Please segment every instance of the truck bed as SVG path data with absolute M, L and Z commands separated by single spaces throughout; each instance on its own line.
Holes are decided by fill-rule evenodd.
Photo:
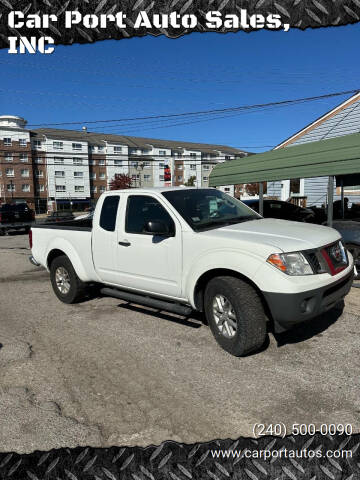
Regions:
M 58 222 L 48 222 L 34 224 L 31 228 L 38 228 L 49 229 L 64 230 L 87 231 L 92 231 L 92 227 L 93 221 L 92 219 L 83 219 L 79 220 L 73 220 Z

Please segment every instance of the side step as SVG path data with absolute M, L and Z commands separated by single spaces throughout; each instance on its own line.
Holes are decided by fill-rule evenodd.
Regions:
M 192 308 L 188 306 L 182 305 L 178 303 L 167 302 L 162 300 L 146 296 L 136 294 L 125 291 L 121 291 L 116 289 L 110 288 L 105 287 L 100 290 L 101 294 L 113 297 L 133 303 L 151 307 L 161 310 L 172 312 L 181 315 L 187 316 L 191 314 Z

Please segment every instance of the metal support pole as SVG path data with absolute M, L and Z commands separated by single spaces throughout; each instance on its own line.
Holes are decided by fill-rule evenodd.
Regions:
M 343 178 L 341 178 L 341 203 L 342 219 L 346 218 L 345 217 L 345 209 L 344 192 L 344 185 Z
M 262 217 L 263 215 L 263 210 L 264 212 L 263 203 L 263 184 L 261 181 L 259 184 L 259 213 Z
M 327 217 L 327 225 L 332 228 L 333 220 L 333 203 L 334 183 L 334 176 L 329 176 L 328 185 L 328 196 Z

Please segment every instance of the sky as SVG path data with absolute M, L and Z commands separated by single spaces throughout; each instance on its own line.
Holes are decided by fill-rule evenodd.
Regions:
M 360 69 L 359 54 L 360 24 L 346 26 L 304 30 L 243 32 L 222 34 L 214 33 L 195 33 L 176 39 L 149 36 L 116 41 L 110 40 L 85 45 L 57 46 L 52 55 L 9 55 L 6 50 L 0 50 L 0 114 L 18 115 L 25 118 L 29 125 L 71 122 L 119 119 L 234 107 L 316 96 L 360 88 Z M 290 106 L 263 109 L 200 122 L 196 120 L 166 119 L 149 122 L 113 122 L 89 125 L 88 131 L 228 145 L 254 152 L 267 151 L 349 97 L 348 95 Z M 81 124 L 59 128 L 81 129 Z

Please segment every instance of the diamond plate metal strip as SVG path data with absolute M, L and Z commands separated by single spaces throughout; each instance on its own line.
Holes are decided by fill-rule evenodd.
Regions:
M 0 479 L 5 480 L 85 480 L 89 479 L 102 480 L 193 480 L 207 478 L 214 480 L 243 479 L 250 480 L 280 479 L 300 480 L 304 479 L 349 480 L 360 479 L 360 435 L 331 437 L 318 434 L 313 437 L 305 436 L 280 438 L 274 437 L 266 437 L 259 439 L 220 440 L 202 444 L 188 445 L 168 441 L 159 446 L 139 447 L 83 448 L 54 450 L 49 452 L 36 452 L 25 455 L 13 453 L 0 453 Z M 353 452 L 352 458 L 314 458 L 310 459 L 300 458 L 275 458 L 266 460 L 259 458 L 247 458 L 243 449 L 255 449 L 279 452 L 285 449 L 310 449 L 315 450 L 336 450 L 344 448 Z M 212 450 L 223 449 L 240 452 L 238 456 L 223 458 L 213 458 Z
M 289 23 L 291 27 L 303 29 L 313 27 L 335 26 L 358 22 L 360 18 L 360 0 L 171 0 L 126 0 L 122 1 L 108 0 L 66 0 L 65 2 L 57 0 L 0 0 L 0 48 L 8 48 L 7 36 L 51 36 L 57 44 L 90 43 L 106 39 L 119 39 L 150 34 L 155 35 L 164 35 L 175 38 L 193 31 L 213 31 L 221 32 L 230 31 L 222 28 L 216 30 L 206 28 L 205 12 L 212 10 L 221 11 L 223 15 L 228 14 L 239 14 L 240 9 L 246 9 L 249 15 L 256 13 L 267 16 L 270 12 L 280 14 L 284 23 Z M 184 28 L 176 29 L 172 28 L 134 29 L 134 22 L 140 11 L 146 11 L 150 17 L 154 14 L 175 12 L 183 14 L 194 14 L 198 19 L 197 29 L 189 30 Z M 75 26 L 71 29 L 64 29 L 64 14 L 66 10 L 70 11 L 77 10 L 83 14 L 107 14 L 122 11 L 127 15 L 126 21 L 128 25 L 126 29 L 112 25 L 105 29 L 87 29 L 81 26 Z M 7 15 L 13 9 L 20 10 L 25 13 L 55 13 L 58 17 L 58 22 L 47 29 L 31 29 L 23 28 L 19 30 L 10 29 L 7 25 Z

